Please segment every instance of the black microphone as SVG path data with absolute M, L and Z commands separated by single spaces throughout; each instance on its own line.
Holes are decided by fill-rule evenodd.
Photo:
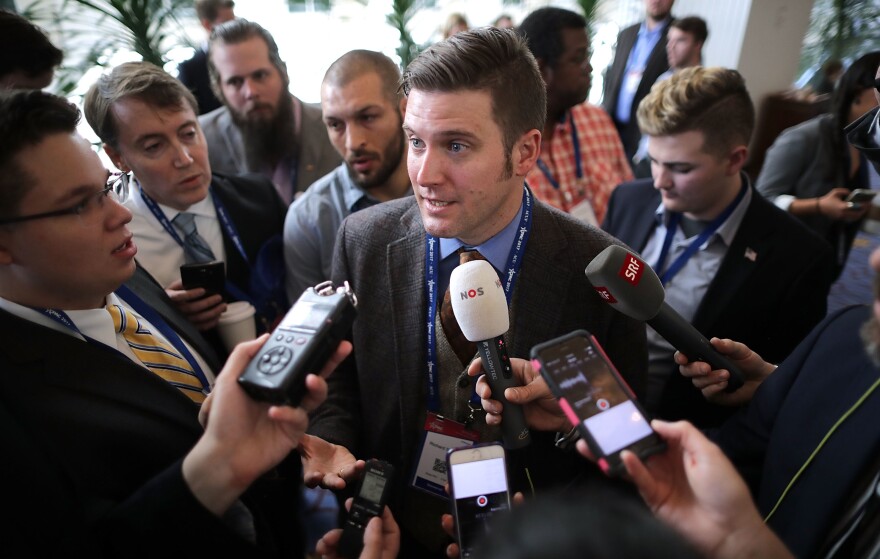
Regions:
M 477 344 L 486 378 L 492 391 L 492 397 L 503 405 L 501 426 L 504 445 L 507 449 L 521 448 L 530 444 L 531 439 L 522 408 L 507 401 L 503 394 L 506 388 L 520 385 L 513 375 L 503 335 L 509 328 L 509 320 L 507 302 L 500 279 L 491 264 L 484 260 L 473 260 L 455 268 L 451 274 L 449 290 L 454 314 L 463 334 L 468 340 Z
M 743 385 L 743 373 L 726 357 L 715 350 L 707 339 L 676 311 L 665 303 L 665 291 L 659 278 L 647 264 L 619 245 L 610 245 L 591 261 L 584 272 L 601 297 L 614 308 L 632 318 L 646 322 L 675 348 L 692 360 L 703 361 L 709 364 L 713 370 L 726 369 L 730 374 L 725 392 L 733 392 Z

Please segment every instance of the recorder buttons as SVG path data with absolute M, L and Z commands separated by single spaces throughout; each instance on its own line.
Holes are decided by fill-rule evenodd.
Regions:
M 288 347 L 274 347 L 262 355 L 258 361 L 257 367 L 260 372 L 266 375 L 273 375 L 278 373 L 285 369 L 293 357 L 293 353 Z

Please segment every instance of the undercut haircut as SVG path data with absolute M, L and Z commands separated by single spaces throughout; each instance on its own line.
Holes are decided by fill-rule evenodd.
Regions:
M 18 160 L 18 155 L 25 149 L 38 145 L 47 137 L 54 134 L 73 134 L 80 120 L 80 114 L 76 107 L 65 99 L 39 90 L 9 90 L 0 92 L 0 218 L 16 217 L 22 198 L 33 185 L 36 180 L 23 169 Z
M 543 131 L 546 115 L 546 94 L 545 85 L 536 62 L 525 41 L 514 30 L 486 27 L 459 33 L 426 49 L 408 66 L 403 75 L 401 88 L 407 97 L 412 90 L 448 93 L 463 91 L 485 91 L 490 94 L 493 118 L 501 130 L 506 154 L 510 157 L 514 145 L 524 133 L 534 129 Z
M 116 67 L 109 73 L 102 75 L 88 91 L 84 99 L 84 110 L 87 121 L 99 138 L 114 149 L 118 149 L 119 130 L 112 109 L 114 104 L 124 99 L 134 98 L 154 108 L 160 109 L 183 110 L 188 106 L 198 115 L 198 105 L 192 93 L 179 81 L 160 68 L 148 62 L 127 62 Z
M 638 122 L 642 133 L 651 136 L 669 136 L 691 131 L 701 131 L 704 136 L 703 151 L 719 156 L 727 154 L 734 146 L 748 145 L 754 128 L 755 114 L 754 107 L 741 74 L 735 70 L 718 67 L 690 67 L 673 74 L 669 79 L 656 83 L 640 104 L 637 111 Z

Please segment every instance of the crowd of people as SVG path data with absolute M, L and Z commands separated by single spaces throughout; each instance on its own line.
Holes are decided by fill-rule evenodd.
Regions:
M 833 91 L 832 111 L 784 132 L 770 150 L 759 177 L 744 172 L 757 116 L 741 73 L 701 64 L 709 30 L 703 18 L 672 16 L 673 0 L 645 0 L 645 20 L 620 32 L 601 106 L 586 102 L 592 71 L 587 20 L 555 6 L 534 10 L 515 27 L 507 15 L 490 27 L 472 29 L 460 13 L 450 16 L 442 41 L 428 47 L 402 70 L 384 53 L 353 49 L 329 65 L 321 85 L 320 104 L 307 104 L 289 93 L 290 72 L 272 36 L 259 23 L 235 17 L 231 0 L 195 0 L 196 12 L 208 38 L 175 76 L 147 62 L 126 62 L 106 71 L 86 93 L 81 110 L 45 89 L 64 55 L 38 27 L 12 12 L 0 10 L 0 61 L 0 403 L 1 474 L 11 518 L 0 531 L 0 548 L 39 555 L 78 551 L 94 556 L 144 556 L 167 552 L 275 557 L 338 556 L 338 518 L 313 519 L 303 501 L 311 488 L 334 492 L 344 511 L 369 459 L 382 459 L 395 467 L 387 508 L 364 528 L 362 558 L 458 557 L 444 468 L 431 456 L 457 445 L 500 440 L 505 406 L 521 406 L 533 441 L 507 455 L 510 492 L 526 495 L 508 516 L 495 518 L 475 557 L 880 557 L 880 394 L 880 249 L 870 259 L 877 278 L 876 301 L 827 314 L 826 297 L 872 204 L 851 202 L 850 193 L 880 187 L 880 52 L 867 53 L 845 68 Z M 590 331 L 649 414 L 667 450 L 645 459 L 623 450 L 624 477 L 608 477 L 530 360 L 532 346 L 579 329 Z M 354 326 L 321 370 L 307 376 L 305 396 L 295 408 L 251 399 L 237 381 L 288 309 L 304 292 L 326 280 L 349 286 L 359 299 Z M 731 372 L 688 357 L 643 322 L 618 311 L 588 280 L 583 268 L 613 244 L 635 252 L 658 274 L 669 306 L 706 336 L 744 375 L 744 386 L 728 392 Z M 449 303 L 452 270 L 475 257 L 492 264 L 507 302 L 511 328 L 502 336 L 518 386 L 493 395 L 472 340 L 466 340 Z M 255 340 L 232 346 L 221 335 L 221 322 L 239 302 L 253 305 Z M 218 261 L 225 265 L 222 292 L 184 284 L 181 267 Z M 107 170 L 77 128 L 83 114 L 116 170 Z

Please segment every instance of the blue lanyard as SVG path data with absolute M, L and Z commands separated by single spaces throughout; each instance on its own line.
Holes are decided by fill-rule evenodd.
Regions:
M 439 365 L 437 360 L 435 324 L 436 320 L 440 262 L 437 256 L 439 249 L 439 243 L 436 237 L 426 233 L 426 277 L 427 303 L 427 359 L 428 381 L 428 410 L 436 413 L 440 411 Z M 532 201 L 530 189 L 523 187 L 522 212 L 516 239 L 510 250 L 507 263 L 504 284 L 505 295 L 509 307 L 516 281 L 522 265 L 522 260 L 530 232 Z M 474 393 L 470 401 L 476 403 L 480 400 Z
M 579 139 L 572 114 L 570 111 L 569 118 L 574 154 L 573 153 L 576 171 L 576 177 L 579 179 L 583 178 L 583 174 Z M 560 186 L 559 182 L 554 178 L 551 171 L 544 161 L 539 157 L 536 164 L 551 184 L 554 189 L 559 190 Z
M 202 384 L 204 393 L 210 393 L 210 385 L 198 362 L 178 335 L 165 321 L 158 312 L 141 299 L 126 286 L 122 285 L 114 292 L 123 300 L 138 314 L 151 323 L 191 366 L 196 376 Z M 109 347 L 86 335 L 79 330 L 67 314 L 63 310 L 42 308 L 37 310 L 46 316 L 80 335 L 88 342 L 104 348 Z M 130 361 L 129 357 L 123 354 L 116 348 L 108 348 L 116 351 L 126 359 Z
M 228 236 L 249 268 L 250 263 L 234 224 L 229 216 L 227 210 L 211 187 L 208 188 L 223 232 Z M 144 202 L 168 234 L 183 248 L 184 243 L 171 222 L 155 201 L 145 193 L 143 189 L 139 188 L 140 194 Z M 227 279 L 225 283 L 226 290 L 237 300 L 249 302 L 254 305 L 254 300 L 240 288 Z
M 740 191 L 735 199 L 725 208 L 723 212 L 712 221 L 708 225 L 687 248 L 660 276 L 661 281 L 664 286 L 682 269 L 687 262 L 699 249 L 721 226 L 727 220 L 744 197 L 749 187 L 744 180 Z M 675 212 L 670 214 L 666 228 L 666 233 L 660 255 L 654 267 L 654 271 L 662 271 L 667 259 L 672 242 L 682 218 L 682 213 Z

